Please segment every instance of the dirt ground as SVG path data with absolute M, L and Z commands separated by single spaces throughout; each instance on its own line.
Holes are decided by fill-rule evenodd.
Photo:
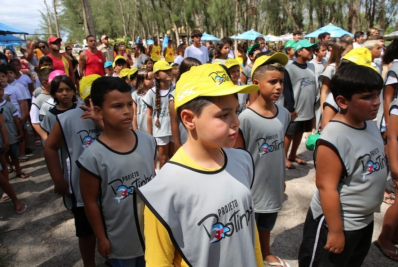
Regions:
M 41 147 L 33 147 L 33 153 L 28 162 L 22 164 L 24 171 L 29 173 L 31 177 L 27 179 L 15 178 L 15 172 L 10 176 L 10 180 L 18 196 L 29 207 L 23 215 L 16 215 L 11 202 L 0 203 L 0 239 L 2 243 L 0 250 L 0 266 L 83 266 L 78 247 L 77 240 L 75 236 L 73 216 L 70 211 L 66 210 L 61 199 L 53 193 L 53 184 L 46 167 Z M 302 143 L 300 147 L 300 156 L 308 160 L 308 166 L 299 166 L 294 170 L 287 170 L 287 185 L 283 210 L 281 211 L 271 236 L 272 250 L 274 254 L 284 259 L 293 267 L 298 265 L 296 260 L 301 239 L 304 220 L 313 194 L 315 190 L 314 177 L 314 167 L 312 159 L 312 152 L 306 151 Z M 393 261 L 386 259 L 373 244 L 363 266 L 396 266 Z M 380 213 L 375 213 L 375 224 L 373 240 L 379 235 L 385 210 L 389 207 L 385 204 L 382 204 Z M 97 252 L 97 266 L 105 266 L 104 261 Z

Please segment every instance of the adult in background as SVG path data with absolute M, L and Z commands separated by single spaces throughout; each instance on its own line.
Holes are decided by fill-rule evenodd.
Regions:
M 113 47 L 113 51 L 114 59 L 118 54 L 118 52 L 120 44 L 116 43 L 115 43 Z
M 60 53 L 60 50 L 62 39 L 57 37 L 49 37 L 47 42 L 50 49 L 50 53 L 46 56 L 48 56 L 52 59 L 53 63 L 53 70 L 60 70 L 65 72 L 67 76 L 71 78 L 74 83 L 75 83 L 75 79 L 72 65 L 70 61 L 67 57 Z
M 195 30 L 191 32 L 192 45 L 186 48 L 184 54 L 184 58 L 190 57 L 194 58 L 198 60 L 203 64 L 209 62 L 209 56 L 207 47 L 201 45 L 201 40 L 202 34 L 199 30 Z
M 108 36 L 104 34 L 104 35 L 101 36 L 101 44 L 98 48 L 98 50 L 100 50 L 104 56 L 105 57 L 104 60 L 113 62 L 114 58 L 114 51 L 113 47 L 109 44 L 109 36 Z
M 367 31 L 367 38 L 368 40 L 370 36 L 376 36 L 380 35 L 380 30 L 376 28 L 369 28 Z
M 69 61 L 70 60 L 72 64 L 73 70 L 75 77 L 75 84 L 79 89 L 79 84 L 80 78 L 79 71 L 78 73 L 79 62 L 74 56 L 72 52 L 72 48 L 70 46 L 66 46 L 65 49 L 65 55 L 69 57 Z
M 265 52 L 267 51 L 266 44 L 264 37 L 260 36 L 258 36 L 257 38 L 256 36 L 255 43 L 257 43 L 261 46 L 260 47 L 261 52 Z
M 293 32 L 293 39 L 296 43 L 297 42 L 302 39 L 302 32 L 297 30 Z
M 168 62 L 170 64 L 174 62 L 175 51 L 173 45 L 173 40 L 169 39 L 168 42 L 168 44 L 163 51 L 163 55 L 165 58 L 166 62 Z
M 144 64 L 145 60 L 149 57 L 145 54 L 145 49 L 143 45 L 144 44 L 138 43 L 139 44 L 134 44 L 133 49 L 132 47 L 135 59 L 134 67 L 138 69 L 141 69 Z
M 319 34 L 318 37 L 319 41 L 321 41 L 325 43 L 328 43 L 328 40 L 329 42 L 331 38 L 330 33 L 326 32 Z
M 160 44 L 158 43 L 158 39 L 157 37 L 153 37 L 154 44 L 153 44 L 148 47 L 148 51 L 147 55 L 151 57 L 154 62 L 155 63 L 161 59 L 162 48 Z
M 209 59 L 213 59 L 214 55 L 214 51 L 213 42 L 211 41 L 206 41 L 206 46 L 208 50 Z
M 128 66 L 132 66 L 133 65 L 133 61 L 131 55 L 128 53 L 126 45 L 122 44 L 119 45 L 118 54 L 119 56 L 123 56 L 126 60 L 126 61 L 128 64 Z
M 50 53 L 50 49 L 48 43 L 44 41 L 40 40 L 37 44 L 37 48 L 35 50 L 36 56 L 39 60 L 42 56 L 45 56 L 49 54 Z
M 104 68 L 103 66 L 105 62 L 104 60 L 105 56 L 102 53 L 102 52 L 97 49 L 97 45 L 95 36 L 91 35 L 87 35 L 86 40 L 88 45 L 88 49 L 84 51 L 80 54 L 79 61 L 79 70 L 80 76 L 87 76 L 93 74 L 97 74 L 101 76 L 105 76 Z
M 353 47 L 354 49 L 362 46 L 362 45 L 364 38 L 364 32 L 360 31 L 356 31 L 358 32 L 355 32 L 354 37 Z

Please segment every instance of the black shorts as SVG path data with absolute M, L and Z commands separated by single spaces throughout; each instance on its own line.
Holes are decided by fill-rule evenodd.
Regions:
M 291 121 L 287 129 L 286 134 L 287 135 L 293 135 L 293 136 L 301 133 L 308 132 L 312 131 L 312 119 L 305 121 Z
M 371 245 L 373 230 L 373 221 L 368 225 L 362 229 L 351 231 L 344 231 L 345 239 L 345 243 L 344 250 L 339 254 L 332 253 L 324 249 L 327 240 L 328 228 L 323 215 L 320 216 L 314 220 L 311 208 L 309 208 L 304 226 L 303 237 L 299 252 L 299 256 L 298 258 L 300 267 L 317 266 L 349 267 L 358 267 L 362 265 Z M 317 228 L 321 224 L 320 229 Z
M 12 158 L 11 159 L 15 160 L 13 159 L 19 159 L 20 155 L 19 146 L 19 142 L 12 144 L 9 145 L 8 155 Z
M 255 218 L 258 230 L 266 231 L 271 232 L 273 229 L 276 222 L 278 213 L 276 212 L 272 213 L 255 213 Z
M 86 215 L 84 207 L 79 207 L 73 206 L 72 211 L 74 215 L 75 222 L 76 236 L 79 237 L 88 237 L 93 235 L 94 233 Z

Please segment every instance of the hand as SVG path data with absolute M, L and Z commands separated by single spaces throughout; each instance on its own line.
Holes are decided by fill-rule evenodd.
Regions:
M 62 178 L 58 180 L 60 181 L 54 181 L 54 193 L 62 196 L 68 193 L 68 183 L 63 179 L 65 178 Z
M 106 258 L 107 260 L 110 255 L 110 247 L 111 249 L 110 243 L 108 239 L 104 237 L 105 238 L 99 239 L 97 240 L 98 250 L 98 251 L 102 257 Z
M 336 254 L 341 253 L 344 249 L 345 241 L 345 237 L 343 231 L 333 232 L 329 231 L 327 238 L 327 242 L 325 246 L 324 245 L 324 249 L 328 250 L 329 252 L 336 253 Z
M 99 120 L 99 119 L 95 113 L 94 110 L 94 106 L 91 99 L 89 99 L 90 105 L 91 106 L 87 106 L 83 105 L 81 107 L 85 112 L 81 117 L 82 119 L 86 119 Z
M 22 133 L 23 134 L 18 135 L 16 139 L 19 141 L 22 141 L 24 138 L 24 134 Z
M 2 147 L 2 150 L 4 154 L 8 154 L 7 153 L 9 150 L 9 143 L 4 143 Z
M 291 116 L 291 120 L 293 121 L 296 117 L 297 119 L 298 114 L 297 111 L 293 111 L 295 112 L 290 112 Z

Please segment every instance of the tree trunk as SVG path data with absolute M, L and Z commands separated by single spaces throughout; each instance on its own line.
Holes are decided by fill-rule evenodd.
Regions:
M 170 22 L 173 27 L 175 34 L 175 44 L 178 46 L 180 42 L 179 37 L 178 28 L 175 22 L 173 21 L 172 16 L 173 13 L 171 5 L 173 3 L 167 2 L 164 0 L 162 0 L 165 4 L 168 11 L 169 17 Z
M 54 20 L 56 28 L 56 34 L 59 39 L 60 35 L 58 20 L 56 6 L 56 0 L 53 0 L 53 4 L 54 14 L 53 13 L 54 17 Z
M 95 36 L 94 26 L 93 19 L 91 11 L 91 5 L 89 0 L 82 0 L 82 6 L 85 29 L 86 35 L 93 35 Z
M 44 0 L 44 5 L 46 6 L 47 16 L 47 21 L 49 34 L 52 36 L 53 35 L 52 28 L 50 13 L 50 9 L 49 8 L 46 0 Z
M 354 33 L 358 31 L 358 26 L 359 8 L 359 0 L 351 0 L 350 3 L 348 21 L 348 31 L 352 33 Z
M 309 17 L 308 32 L 312 32 L 313 30 L 313 9 L 314 9 L 312 1 L 313 0 L 309 0 L 309 9 L 308 7 Z
M 200 16 L 196 10 L 192 11 L 194 12 L 194 16 L 197 23 L 197 27 L 202 33 L 203 31 L 203 25 L 202 20 Z
M 292 20 L 294 30 L 299 30 L 299 27 L 293 15 L 292 10 L 293 9 L 292 2 L 287 3 L 287 0 L 283 0 L 282 3 L 283 1 L 283 6 L 290 19 Z

